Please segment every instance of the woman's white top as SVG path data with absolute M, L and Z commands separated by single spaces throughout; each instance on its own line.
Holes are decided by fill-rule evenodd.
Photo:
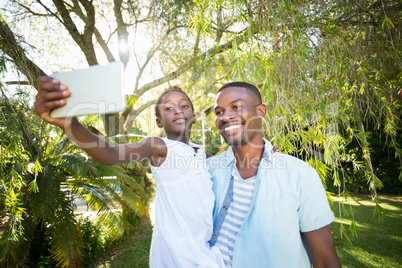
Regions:
M 204 149 L 198 145 L 191 144 L 190 146 L 178 141 L 162 138 L 167 147 L 167 156 L 162 165 L 158 167 L 151 166 L 152 171 L 156 185 L 155 208 L 155 223 L 152 238 L 149 264 L 151 268 L 170 267 L 181 267 L 185 268 L 196 267 L 224 267 L 223 259 L 218 248 L 208 246 L 213 230 L 213 221 L 212 216 L 215 198 L 212 189 L 212 182 L 206 166 L 206 155 Z M 199 148 L 196 153 L 192 146 Z

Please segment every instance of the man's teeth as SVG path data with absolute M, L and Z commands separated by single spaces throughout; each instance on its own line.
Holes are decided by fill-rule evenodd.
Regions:
M 236 124 L 238 125 L 232 125 L 224 129 L 226 131 L 228 131 L 234 129 L 240 128 L 242 125 L 240 124 Z

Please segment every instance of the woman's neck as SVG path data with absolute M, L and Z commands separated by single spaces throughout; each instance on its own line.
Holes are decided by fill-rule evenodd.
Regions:
M 171 140 L 174 140 L 182 142 L 186 144 L 189 144 L 189 135 L 179 134 L 180 135 L 170 133 L 168 135 L 167 133 L 167 138 Z

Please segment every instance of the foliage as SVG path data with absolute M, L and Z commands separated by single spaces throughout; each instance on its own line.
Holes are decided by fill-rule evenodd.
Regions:
M 266 119 L 264 133 L 284 153 L 292 154 L 306 161 L 316 168 L 325 186 L 347 199 L 351 190 L 370 191 L 379 216 L 383 217 L 377 191 L 383 187 L 380 159 L 387 159 L 400 175 L 392 177 L 402 180 L 400 135 L 402 124 L 400 89 L 402 77 L 402 49 L 401 30 L 402 6 L 399 0 L 382 1 L 378 0 L 356 1 L 331 0 L 297 1 L 276 0 L 270 1 L 224 1 L 196 0 L 148 1 L 134 0 L 98 1 L 58 0 L 49 1 L 13 0 L 2 5 L 1 59 L 15 67 L 29 79 L 40 73 L 39 64 L 47 74 L 59 62 L 65 63 L 65 51 L 79 50 L 76 62 L 85 62 L 90 65 L 119 59 L 126 63 L 132 82 L 127 109 L 122 113 L 101 117 L 105 135 L 110 138 L 129 134 L 142 111 L 152 105 L 161 87 L 179 83 L 193 98 L 196 107 L 208 114 L 211 110 L 214 94 L 223 83 L 234 80 L 247 81 L 259 87 L 269 111 Z M 193 140 L 212 142 L 206 145 L 209 151 L 215 153 L 222 145 L 211 118 L 206 118 L 202 127 L 198 122 L 195 128 L 207 130 L 202 138 L 195 136 Z M 373 153 L 377 131 L 381 137 L 382 147 L 391 153 L 386 156 Z M 128 172 L 146 172 L 146 166 L 124 166 L 135 170 Z M 145 43 L 146 37 L 150 39 L 148 48 L 140 48 L 139 42 Z M 10 34 L 18 37 L 15 42 L 8 42 Z M 33 33 L 48 33 L 50 37 L 33 35 Z M 364 189 L 360 189 L 360 180 L 363 180 Z M 65 33 L 56 35 L 54 31 Z M 337 216 L 342 217 L 342 209 Z M 151 115 L 147 120 L 154 121 Z
M 92 263 L 91 267 L 107 268 L 112 267 L 149 267 L 149 256 L 152 233 L 152 223 L 148 220 L 141 221 L 138 228 L 131 233 L 126 235 L 110 250 L 104 254 L 99 259 Z
M 83 245 L 82 254 L 83 261 L 82 264 L 83 267 L 89 267 L 91 263 L 92 263 L 104 253 L 108 250 L 113 246 L 115 242 L 114 238 L 111 233 L 103 228 L 103 225 L 98 222 L 93 222 L 86 218 L 78 221 L 80 232 L 82 236 Z
M 395 158 L 396 153 L 394 147 L 388 147 L 385 138 L 385 134 L 378 131 L 371 132 L 367 141 L 370 149 L 370 156 L 376 177 L 381 178 L 381 182 L 383 186 L 380 191 L 381 193 L 396 194 L 402 193 L 402 180 L 399 178 L 401 165 L 399 161 Z M 356 193 L 369 193 L 367 185 L 368 181 L 364 169 L 355 169 L 352 162 L 342 162 L 343 169 L 342 170 L 344 178 L 344 186 L 349 192 Z M 353 159 L 362 159 L 363 152 L 360 147 L 358 141 L 352 140 L 346 147 Z M 329 184 L 328 189 L 333 192 L 337 192 L 337 187 L 333 185 Z M 402 138 L 397 136 L 396 141 L 400 144 Z
M 82 242 L 81 254 L 83 262 L 79 265 L 82 267 L 88 267 L 102 255 L 113 247 L 118 240 L 116 240 L 116 235 L 104 228 L 104 225 L 96 221 L 92 221 L 87 218 L 79 218 L 77 223 Z M 29 268 L 44 267 L 60 267 L 52 258 L 50 251 L 51 246 L 46 236 L 45 230 L 38 225 L 38 229 L 35 233 L 31 248 L 28 266 Z
M 3 97 L 0 102 L 1 152 L 1 184 L 0 193 L 1 219 L 0 262 L 10 266 L 24 266 L 24 264 L 37 248 L 31 243 L 37 243 L 38 231 L 48 247 L 44 246 L 43 252 L 48 250 L 52 257 L 60 266 L 77 265 L 82 261 L 81 254 L 82 240 L 69 196 L 73 194 L 82 199 L 86 200 L 88 204 L 96 209 L 100 218 L 111 230 L 115 230 L 121 233 L 126 225 L 125 219 L 115 210 L 122 206 L 137 213 L 142 213 L 144 209 L 141 200 L 142 188 L 135 180 L 125 175 L 122 168 L 103 166 L 83 154 L 74 146 L 59 132 L 53 130 L 36 116 L 32 116 L 32 112 L 21 99 L 9 100 L 3 90 Z M 43 133 L 50 133 L 45 137 Z
M 384 186 L 382 191 L 386 193 L 402 195 L 402 186 L 401 167 L 401 163 L 395 160 L 396 151 L 394 147 L 390 147 L 386 146 L 386 141 L 381 132 L 377 131 L 373 131 L 372 134 L 371 142 L 373 166 L 375 167 L 375 172 L 382 182 Z M 402 144 L 402 136 L 400 135 L 395 139 L 398 144 Z
M 31 243 L 31 248 L 29 258 L 29 263 L 26 265 L 30 268 L 51 267 L 60 267 L 54 259 L 53 261 L 50 251 L 50 246 L 49 239 L 46 238 L 45 228 L 38 224 L 34 232 L 34 236 Z
M 401 120 L 401 100 L 398 95 L 402 78 L 402 41 L 400 31 L 402 7 L 398 1 L 292 1 L 264 1 L 253 2 L 235 1 L 229 7 L 226 1 L 196 1 L 201 11 L 195 23 L 206 33 L 211 25 L 207 14 L 212 12 L 231 13 L 233 19 L 241 21 L 245 28 L 254 27 L 259 29 L 248 34 L 249 39 L 241 44 L 235 44 L 232 50 L 227 52 L 236 60 L 232 65 L 232 71 L 225 80 L 245 80 L 259 86 L 269 111 L 266 120 L 265 135 L 285 153 L 292 154 L 309 162 L 318 172 L 325 186 L 333 184 L 339 195 L 348 198 L 350 189 L 357 181 L 344 170 L 352 165 L 353 174 L 361 174 L 357 179 L 363 178 L 375 201 L 377 214 L 380 219 L 384 217 L 378 199 L 377 190 L 383 186 L 373 165 L 370 145 L 371 133 L 378 130 L 383 134 L 384 147 L 395 148 L 395 155 L 387 158 L 391 161 L 396 161 L 395 169 L 401 179 L 401 164 L 402 150 L 398 140 L 402 125 Z M 350 144 L 358 144 L 350 149 Z M 343 216 L 341 210 L 337 216 Z

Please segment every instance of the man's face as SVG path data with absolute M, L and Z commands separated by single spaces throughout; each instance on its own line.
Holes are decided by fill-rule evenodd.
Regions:
M 215 116 L 216 114 L 215 124 L 218 130 L 228 144 L 233 147 L 240 147 L 249 144 L 253 144 L 253 141 L 257 138 L 262 138 L 261 132 L 262 130 L 262 119 L 265 115 L 266 111 L 265 105 L 259 103 L 259 99 L 246 89 L 241 87 L 228 87 L 219 92 L 216 98 L 215 105 Z

